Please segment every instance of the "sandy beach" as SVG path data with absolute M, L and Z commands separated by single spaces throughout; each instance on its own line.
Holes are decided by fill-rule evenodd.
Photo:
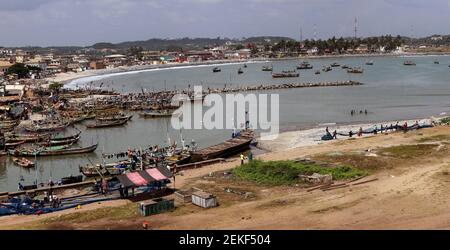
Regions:
M 265 150 L 275 152 L 310 146 L 318 145 L 331 142 L 329 141 L 322 141 L 321 138 L 325 133 L 327 127 L 331 133 L 336 130 L 337 132 L 347 134 L 350 130 L 354 133 L 353 137 L 357 137 L 356 134 L 361 127 L 364 130 L 376 127 L 381 128 L 381 125 L 386 126 L 395 125 L 398 121 L 398 124 L 402 125 L 406 122 L 409 126 L 417 122 L 421 125 L 430 125 L 433 121 L 437 121 L 440 117 L 430 117 L 432 118 L 427 118 L 411 120 L 385 121 L 374 123 L 353 124 L 341 125 L 331 124 L 327 126 L 322 125 L 314 128 L 292 131 L 287 131 L 279 134 L 278 138 L 271 140 L 266 140 L 263 138 L 258 139 L 258 147 Z M 337 135 L 337 141 L 348 140 L 348 136 Z M 362 137 L 369 137 L 374 136 L 373 134 L 363 134 Z

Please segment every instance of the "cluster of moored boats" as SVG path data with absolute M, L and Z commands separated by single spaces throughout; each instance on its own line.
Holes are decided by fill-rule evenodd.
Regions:
M 220 67 L 214 67 L 212 70 L 213 73 L 218 73 L 222 71 Z M 244 71 L 241 66 L 237 71 L 238 76 L 239 75 L 244 73 Z M 248 67 L 247 64 L 243 64 L 243 68 L 247 68 Z
M 85 123 L 86 129 L 97 129 L 124 125 L 134 117 L 119 106 L 127 98 L 116 95 L 111 95 L 104 98 L 97 99 L 93 106 L 89 101 L 72 103 L 65 101 L 55 101 L 51 104 L 52 108 L 34 113 L 29 112 L 22 117 L 12 117 L 5 115 L 0 121 L 0 152 L 4 155 L 10 155 L 12 163 L 25 168 L 32 168 L 39 164 L 35 162 L 39 157 L 52 156 L 59 156 L 90 153 L 95 151 L 98 146 L 97 142 L 85 147 L 76 146 L 80 140 L 82 131 L 72 125 L 87 120 L 93 120 Z M 215 157 L 223 157 L 245 149 L 253 138 L 253 132 L 247 130 L 234 138 L 214 148 L 214 153 L 207 153 L 207 148 L 197 153 L 195 142 L 177 149 L 176 144 L 168 147 L 151 146 L 145 149 L 133 150 L 129 149 L 125 152 L 108 155 L 104 153 L 102 163 L 98 164 L 92 163 L 86 166 L 80 166 L 79 170 L 85 177 L 118 175 L 126 172 L 149 168 L 181 165 L 204 159 L 211 159 Z M 158 118 L 172 115 L 176 107 L 165 105 L 165 99 L 159 99 L 158 104 L 159 109 L 151 109 L 140 112 L 140 116 L 146 118 Z M 159 98 L 169 98 L 173 96 L 174 92 L 160 92 Z M 109 159 L 117 159 L 111 163 Z M 35 116 L 40 116 L 37 120 Z
M 307 70 L 312 69 L 315 67 L 313 65 L 306 61 L 304 61 L 295 67 L 297 68 L 294 70 L 283 70 L 280 72 L 273 72 L 273 65 L 269 66 L 266 66 L 268 65 L 262 67 L 262 71 L 268 71 L 272 72 L 272 77 L 275 78 L 287 78 L 298 77 L 301 75 L 296 71 L 297 70 Z M 341 66 L 339 63 L 335 62 L 329 65 L 324 65 L 321 70 L 316 70 L 314 73 L 317 75 L 322 73 L 321 72 L 327 72 L 332 71 L 333 68 L 339 67 Z M 363 73 L 363 71 L 362 67 L 351 67 L 347 65 L 343 65 L 342 64 L 342 69 L 346 69 L 347 73 Z M 366 65 L 374 65 L 373 61 L 368 61 L 367 60 Z

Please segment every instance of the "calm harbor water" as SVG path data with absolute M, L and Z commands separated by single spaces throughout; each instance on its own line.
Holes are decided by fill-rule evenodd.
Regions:
M 360 123 L 420 118 L 450 111 L 450 56 L 424 56 L 422 57 L 391 57 L 312 59 L 307 60 L 314 66 L 314 70 L 301 70 L 299 78 L 272 79 L 270 72 L 260 71 L 263 65 L 273 65 L 275 71 L 294 69 L 302 60 L 292 60 L 261 63 L 247 63 L 248 67 L 243 69 L 243 64 L 223 65 L 221 73 L 212 73 L 213 66 L 193 67 L 157 70 L 135 73 L 76 80 L 79 85 L 93 81 L 93 86 L 99 86 L 102 82 L 104 87 L 125 92 L 139 92 L 143 89 L 148 91 L 162 89 L 185 88 L 189 85 L 201 85 L 205 88 L 210 87 L 237 86 L 297 82 L 316 82 L 353 80 L 364 82 L 363 86 L 286 89 L 264 93 L 278 93 L 280 97 L 280 125 L 282 130 L 291 130 L 317 126 L 324 123 Z M 22 176 L 25 184 L 33 182 L 36 178 L 40 181 L 45 181 L 51 178 L 56 180 L 71 174 L 78 174 L 78 165 L 101 162 L 101 152 L 110 153 L 126 151 L 128 147 L 136 148 L 167 143 L 168 139 L 180 141 L 180 131 L 172 130 L 168 119 L 144 119 L 135 114 L 134 119 L 124 127 L 93 130 L 86 130 L 84 124 L 91 122 L 89 120 L 76 126 L 83 131 L 79 146 L 86 146 L 98 141 L 100 146 L 95 153 L 80 156 L 40 158 L 36 169 L 27 170 L 13 165 L 9 157 L 0 157 L 0 191 L 15 191 Z M 209 146 L 229 138 L 232 131 L 228 130 L 211 131 L 207 130 L 185 130 L 181 132 L 187 143 L 193 139 L 202 147 Z M 354 66 L 363 66 L 364 74 L 349 74 L 338 66 L 329 72 L 323 72 L 316 76 L 314 72 L 334 62 Z M 349 115 L 352 109 L 369 111 L 368 115 Z M 414 60 L 418 66 L 403 66 L 404 60 Z M 237 71 L 241 66 L 245 73 L 238 76 Z M 374 65 L 363 65 L 368 60 L 372 60 Z M 441 64 L 434 64 L 433 60 L 439 60 Z

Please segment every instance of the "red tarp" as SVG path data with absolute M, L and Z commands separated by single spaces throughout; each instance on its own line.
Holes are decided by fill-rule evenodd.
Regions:
M 147 169 L 146 172 L 153 178 L 158 181 L 163 180 L 168 178 L 166 177 L 157 169 Z
M 137 186 L 147 185 L 145 184 L 149 183 L 138 173 L 130 173 L 126 174 L 127 178 Z
M 142 171 L 138 171 L 117 176 L 117 177 L 122 184 L 127 187 L 139 186 L 143 186 L 151 184 L 154 182 L 162 181 L 167 180 L 173 176 L 173 175 L 168 169 L 163 167 L 158 167 L 160 168 L 153 168 Z

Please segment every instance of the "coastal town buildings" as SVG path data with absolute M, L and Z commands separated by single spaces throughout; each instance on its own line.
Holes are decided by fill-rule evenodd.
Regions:
M 405 39 L 399 36 L 394 37 L 388 36 L 365 38 L 331 38 L 327 40 L 304 40 L 300 42 L 289 38 L 283 39 L 265 38 L 241 40 L 237 39 L 224 39 L 219 43 L 213 43 L 208 45 L 196 46 L 189 44 L 192 48 L 187 49 L 177 45 L 170 45 L 159 50 L 140 47 L 115 47 L 110 44 L 99 44 L 90 47 L 70 48 L 0 48 L 0 77 L 9 80 L 18 80 L 18 76 L 12 73 L 6 76 L 7 69 L 16 64 L 22 64 L 34 71 L 26 76 L 32 79 L 45 78 L 56 74 L 72 72 L 77 73 L 89 70 L 111 69 L 129 66 L 186 63 L 199 63 L 214 60 L 248 60 L 254 58 L 276 58 L 352 54 L 389 53 L 400 54 L 414 52 L 424 53 L 428 51 L 439 52 L 450 52 L 450 45 L 445 42 L 449 40 L 448 36 L 436 35 L 418 40 Z

